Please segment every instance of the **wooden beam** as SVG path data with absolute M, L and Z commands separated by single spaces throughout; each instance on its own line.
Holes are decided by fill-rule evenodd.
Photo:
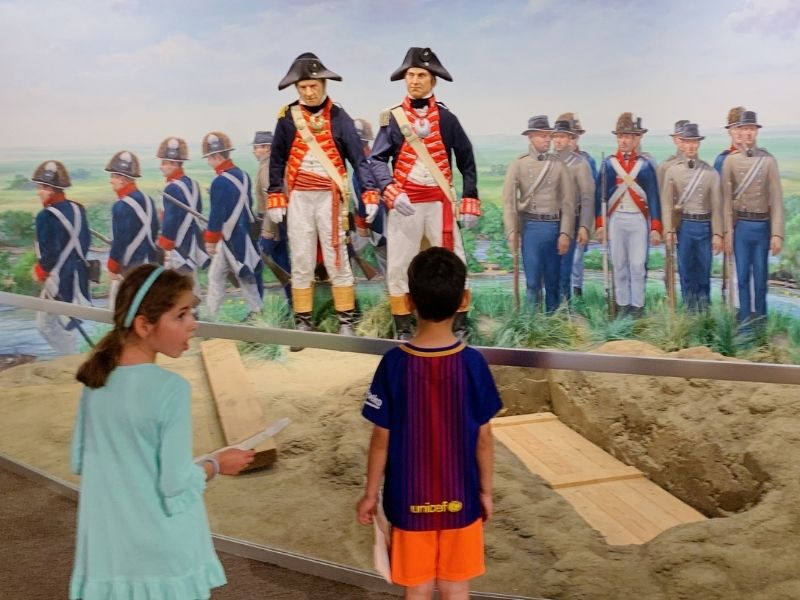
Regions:
M 233 445 L 263 430 L 267 424 L 263 409 L 256 397 L 255 391 L 244 367 L 235 342 L 223 339 L 216 339 L 201 342 L 200 346 L 208 379 L 227 446 Z M 248 470 L 272 465 L 277 457 L 276 443 L 271 438 L 255 448 L 256 456 Z

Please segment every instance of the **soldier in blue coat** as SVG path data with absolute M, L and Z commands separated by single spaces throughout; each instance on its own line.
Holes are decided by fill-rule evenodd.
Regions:
M 381 204 L 375 217 L 370 224 L 367 220 L 366 208 L 360 197 L 360 185 L 355 174 L 352 179 L 353 184 L 355 209 L 354 220 L 357 235 L 353 241 L 353 245 L 359 253 L 368 242 L 373 246 L 375 255 L 378 262 L 378 269 L 384 276 L 386 271 L 387 251 L 385 231 L 385 207 Z M 365 156 L 371 153 L 370 144 L 374 137 L 371 124 L 366 119 L 354 118 L 354 124 L 357 132 L 362 142 Z
M 218 175 L 212 182 L 210 192 L 210 215 L 207 229 L 204 236 L 207 253 L 212 256 L 209 277 L 208 291 L 206 303 L 209 316 L 213 318 L 217 313 L 224 299 L 226 280 L 230 272 L 237 280 L 242 294 L 252 314 L 260 313 L 263 301 L 262 260 L 251 236 L 251 231 L 257 222 L 252 211 L 251 185 L 249 176 L 233 163 L 229 153 L 234 149 L 229 137 L 222 132 L 214 131 L 203 137 L 202 148 L 203 156 Z
M 199 219 L 174 203 L 178 201 L 188 208 L 197 212 L 202 212 L 202 202 L 199 183 L 185 175 L 182 163 L 188 159 L 188 147 L 184 139 L 170 136 L 160 144 L 156 157 L 161 159 L 161 170 L 166 179 L 166 185 L 164 189 L 162 231 L 157 243 L 165 252 L 164 266 L 192 275 L 195 282 L 195 294 L 199 296 L 198 270 L 208 267 L 211 258 L 206 254 Z
M 89 250 L 90 238 L 89 226 L 83 206 L 66 198 L 64 190 L 71 185 L 70 177 L 64 165 L 58 161 L 49 160 L 39 165 L 31 179 L 37 186 L 37 193 L 44 208 L 36 216 L 36 253 L 38 259 L 34 267 L 34 279 L 44 285 L 40 297 L 48 299 L 87 305 L 91 304 L 87 255 Z M 42 335 L 56 352 L 68 354 L 76 351 L 75 335 L 71 326 L 73 322 L 59 315 L 39 312 L 37 316 L 37 325 Z
M 618 149 L 616 153 L 606 158 L 601 166 L 595 194 L 596 238 L 601 241 L 604 235 L 605 217 L 602 210 L 603 201 L 607 200 L 608 237 L 611 257 L 614 267 L 615 300 L 619 308 L 619 314 L 638 316 L 642 315 L 645 300 L 646 268 L 649 244 L 659 244 L 661 240 L 662 222 L 656 168 L 651 160 L 637 153 L 641 138 L 647 130 L 641 127 L 641 118 L 634 121 L 632 113 L 625 112 L 619 116 L 616 129 L 612 132 L 617 138 Z M 601 183 L 605 173 L 605 191 Z
M 141 264 L 160 262 L 160 256 L 156 244 L 159 228 L 158 217 L 153 200 L 137 188 L 135 180 L 141 176 L 139 161 L 137 156 L 129 151 L 120 151 L 111 158 L 105 169 L 110 175 L 110 183 L 118 198 L 112 208 L 112 243 L 107 264 L 111 279 L 111 286 L 109 292 L 109 305 L 112 310 L 117 290 L 126 271 Z

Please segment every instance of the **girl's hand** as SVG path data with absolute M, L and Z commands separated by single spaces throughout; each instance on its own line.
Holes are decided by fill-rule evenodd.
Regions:
M 226 475 L 236 475 L 253 462 L 255 455 L 254 450 L 240 450 L 235 448 L 232 448 L 222 451 L 215 455 L 220 467 L 220 473 Z

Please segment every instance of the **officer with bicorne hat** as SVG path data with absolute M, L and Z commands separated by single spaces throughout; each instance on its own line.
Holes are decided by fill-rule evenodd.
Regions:
M 430 48 L 412 47 L 407 52 L 402 64 L 391 74 L 390 81 L 405 81 L 407 93 L 405 100 L 380 113 L 380 129 L 373 145 L 371 160 L 388 214 L 387 219 L 387 284 L 397 339 L 409 339 L 412 335 L 412 318 L 404 298 L 408 291 L 407 270 L 413 258 L 417 255 L 424 237 L 430 245 L 444 247 L 454 251 L 466 264 L 466 259 L 457 220 L 466 228 L 474 227 L 481 213 L 477 185 L 477 174 L 472 145 L 456 116 L 433 95 L 439 77 L 450 82 L 453 78 Z M 462 199 L 456 211 L 456 195 L 453 186 L 453 157 L 463 179 Z M 460 338 L 466 333 L 466 304 L 456 314 L 453 329 Z
M 326 68 L 315 54 L 307 52 L 297 57 L 278 86 L 279 91 L 294 85 L 299 99 L 281 109 L 275 129 L 269 168 L 270 177 L 267 212 L 272 222 L 281 223 L 286 217 L 291 255 L 292 281 L 292 299 L 296 329 L 308 331 L 312 329 L 313 285 L 318 243 L 324 265 L 331 280 L 334 305 L 339 321 L 339 333 L 347 335 L 355 335 L 355 292 L 353 275 L 348 257 L 345 237 L 349 226 L 348 211 L 350 188 L 345 162 L 350 162 L 361 186 L 361 196 L 369 221 L 377 214 L 379 200 L 378 191 L 353 122 L 348 114 L 328 97 L 326 80 L 342 81 L 341 76 Z
M 90 243 L 90 232 L 85 209 L 82 205 L 66 198 L 65 189 L 71 186 L 70 177 L 63 163 L 53 160 L 47 160 L 38 166 L 31 179 L 36 186 L 43 208 L 36 216 L 36 249 L 37 261 L 34 266 L 34 280 L 43 284 L 41 298 L 87 305 L 91 304 L 89 285 L 89 264 L 87 259 Z M 55 351 L 67 354 L 76 352 L 76 338 L 70 322 L 56 314 L 38 312 L 37 317 L 37 326 L 42 335 Z
M 184 174 L 183 163 L 188 160 L 188 146 L 184 139 L 176 137 L 168 137 L 162 141 L 155 156 L 161 160 L 160 169 L 166 180 L 163 196 L 163 214 L 162 231 L 157 243 L 165 252 L 164 266 L 192 275 L 195 283 L 195 294 L 199 296 L 198 271 L 207 267 L 211 259 L 205 250 L 202 231 L 197 218 L 176 204 L 176 201 L 197 212 L 202 212 L 202 203 L 199 183 Z

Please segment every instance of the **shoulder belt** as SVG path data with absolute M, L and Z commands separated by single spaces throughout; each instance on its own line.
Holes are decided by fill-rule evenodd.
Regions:
M 417 136 L 412 127 L 404 111 L 402 106 L 397 106 L 390 110 L 395 118 L 406 141 L 411 147 L 422 161 L 435 180 L 440 188 L 451 201 L 455 203 L 455 194 L 449 183 L 440 169 L 431 156 L 422 139 Z
M 299 105 L 295 105 L 291 107 L 291 114 L 296 128 L 301 137 L 314 155 L 320 162 L 328 175 L 334 182 L 340 190 L 343 198 L 346 202 L 349 197 L 349 190 L 347 179 L 343 177 L 307 126 L 306 120 L 303 116 Z

